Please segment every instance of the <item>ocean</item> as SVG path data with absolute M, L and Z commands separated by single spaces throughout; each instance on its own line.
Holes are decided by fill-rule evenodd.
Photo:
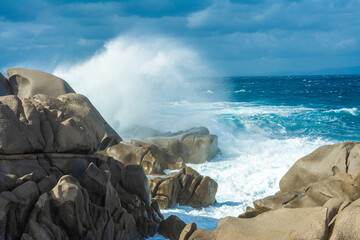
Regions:
M 202 164 L 187 164 L 203 175 L 209 176 L 216 180 L 219 186 L 216 198 L 217 202 L 213 206 L 199 210 L 184 206 L 178 206 L 162 211 L 165 217 L 176 215 L 182 219 L 185 223 L 196 222 L 199 228 L 208 229 L 216 229 L 218 219 L 228 216 L 237 216 L 245 211 L 246 206 L 252 206 L 253 201 L 276 193 L 279 189 L 279 181 L 296 160 L 311 152 L 320 146 L 345 141 L 360 141 L 360 75 L 335 75 L 331 76 L 292 76 L 248 77 L 200 78 L 188 82 L 190 89 L 196 89 L 196 98 L 178 101 L 166 101 L 153 103 L 152 110 L 157 117 L 148 121 L 148 126 L 175 131 L 181 127 L 206 126 L 212 134 L 218 135 L 219 147 L 222 153 L 212 160 Z M 152 239 L 164 239 L 161 235 L 155 235 Z

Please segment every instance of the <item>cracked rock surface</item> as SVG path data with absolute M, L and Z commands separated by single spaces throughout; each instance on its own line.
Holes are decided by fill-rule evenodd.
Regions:
M 16 154 L 40 152 L 60 152 L 83 153 L 94 152 L 99 149 L 103 149 L 109 145 L 118 143 L 121 139 L 119 135 L 110 127 L 86 97 L 80 94 L 72 93 L 55 97 L 39 94 L 29 98 L 20 98 L 14 95 L 0 96 L 0 154 Z
M 207 176 L 203 177 L 193 169 L 189 167 L 185 167 L 178 172 L 164 176 L 154 177 L 149 180 L 152 198 L 152 199 L 157 201 L 161 209 L 165 209 L 173 207 L 177 204 L 184 205 L 188 205 L 197 208 L 207 207 L 215 203 L 215 198 L 218 187 L 218 184 L 211 178 Z
M 157 204 L 150 204 L 150 192 L 146 177 L 140 165 L 127 167 L 111 158 L 101 156 L 74 154 L 53 154 L 0 155 L 0 239 L 141 239 L 155 234 L 162 217 Z

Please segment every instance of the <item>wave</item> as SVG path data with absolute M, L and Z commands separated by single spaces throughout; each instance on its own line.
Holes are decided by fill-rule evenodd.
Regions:
M 336 109 L 332 109 L 325 112 L 331 112 L 338 113 L 345 112 L 350 114 L 354 116 L 358 116 L 359 109 L 358 111 L 358 109 L 354 107 L 355 108 L 346 108 Z
M 210 75 L 211 71 L 199 56 L 196 51 L 173 39 L 153 36 L 142 37 L 130 36 L 116 38 L 106 43 L 103 49 L 94 54 L 91 58 L 84 61 L 73 63 L 64 63 L 55 68 L 54 74 L 68 81 L 74 90 L 87 96 L 107 120 L 118 130 L 137 125 L 146 125 L 147 120 L 156 117 L 153 113 L 153 102 L 170 101 L 183 101 L 192 98 L 197 94 L 187 79 L 206 74 Z

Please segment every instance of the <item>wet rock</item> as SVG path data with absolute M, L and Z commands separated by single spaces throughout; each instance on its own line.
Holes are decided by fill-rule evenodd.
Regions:
M 149 180 L 152 195 L 153 199 L 158 201 L 160 208 L 165 209 L 173 207 L 178 203 L 181 205 L 188 205 L 197 208 L 207 207 L 215 203 L 215 198 L 218 186 L 216 182 L 209 177 L 203 177 L 193 169 L 189 167 L 185 167 L 177 173 L 173 173 L 162 177 L 154 177 Z
M 181 219 L 176 216 L 172 215 L 160 223 L 158 233 L 171 240 L 178 240 L 180 237 L 180 235 L 186 225 Z

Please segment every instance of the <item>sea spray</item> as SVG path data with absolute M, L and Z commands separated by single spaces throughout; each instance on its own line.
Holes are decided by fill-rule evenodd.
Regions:
M 182 44 L 174 39 L 153 36 L 143 37 L 126 36 L 114 39 L 105 44 L 104 49 L 100 50 L 89 59 L 82 62 L 62 64 L 55 69 L 54 74 L 65 79 L 79 93 L 86 95 L 109 122 L 119 131 L 138 125 L 146 125 L 149 120 L 156 118 L 153 109 L 157 102 L 172 101 L 186 101 L 197 97 L 196 91 L 190 82 L 192 78 L 202 75 L 209 75 L 211 71 L 197 53 L 189 47 Z

